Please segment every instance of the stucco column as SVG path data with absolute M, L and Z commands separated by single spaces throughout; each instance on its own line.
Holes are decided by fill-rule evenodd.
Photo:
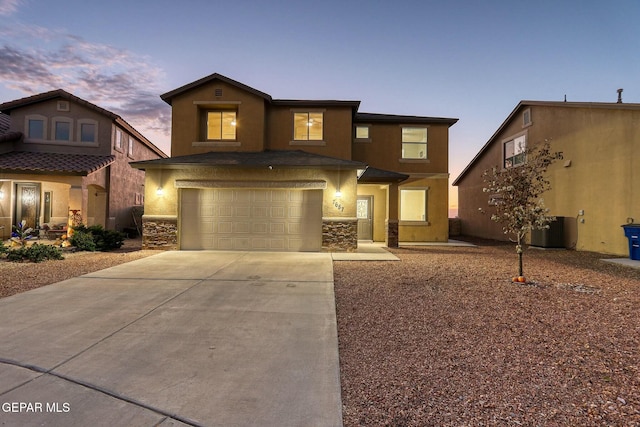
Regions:
M 398 236 L 399 224 L 399 211 L 398 200 L 399 196 L 398 185 L 397 183 L 391 183 L 388 188 L 388 208 L 386 224 L 385 223 L 386 231 L 386 235 L 385 242 L 387 247 L 397 248 L 399 244 Z

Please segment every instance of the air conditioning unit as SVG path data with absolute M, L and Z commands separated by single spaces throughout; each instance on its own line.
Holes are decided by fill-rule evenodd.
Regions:
M 564 217 L 556 217 L 556 221 L 551 222 L 548 229 L 536 230 L 531 230 L 531 246 L 534 246 L 544 248 L 565 248 L 564 239 Z

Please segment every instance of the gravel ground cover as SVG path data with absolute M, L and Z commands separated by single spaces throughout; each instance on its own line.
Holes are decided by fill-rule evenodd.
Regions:
M 525 254 L 525 274 L 532 283 L 524 285 L 510 283 L 518 264 L 512 245 L 476 240 L 476 248 L 446 247 L 401 248 L 393 251 L 401 262 L 334 262 L 334 272 L 340 355 L 344 426 L 640 426 L 640 270 L 604 263 L 605 255 L 585 252 L 528 250 Z M 128 240 L 118 251 L 66 253 L 64 261 L 48 261 L 37 264 L 0 261 L 0 298 L 151 255 L 157 252 L 140 250 L 140 239 Z
M 529 250 L 525 252 L 525 275 L 532 283 L 526 285 L 510 283 L 517 271 L 517 260 L 513 245 L 478 240 L 477 248 L 443 247 L 403 248 L 391 251 L 400 258 L 400 262 L 334 262 L 344 422 L 347 426 L 640 426 L 640 295 L 640 271 L 599 261 L 610 256 L 585 252 Z
M 157 251 L 141 250 L 141 239 L 127 239 L 122 247 L 116 250 L 108 252 L 64 252 L 65 260 L 52 260 L 39 263 L 24 262 L 20 263 L 8 261 L 4 258 L 0 259 L 0 298 L 89 273 L 145 257 L 157 253 Z M 44 244 L 51 243 L 45 240 L 40 242 Z

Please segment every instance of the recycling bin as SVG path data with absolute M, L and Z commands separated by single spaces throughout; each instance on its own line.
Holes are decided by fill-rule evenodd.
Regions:
M 635 260 L 640 260 L 640 224 L 628 224 L 623 226 L 625 235 L 628 239 L 629 247 L 629 255 L 630 259 Z

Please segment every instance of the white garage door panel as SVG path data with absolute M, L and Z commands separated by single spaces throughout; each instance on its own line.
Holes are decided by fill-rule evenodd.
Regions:
M 322 190 L 227 189 L 182 189 L 181 194 L 181 249 L 251 250 L 302 251 L 321 251 L 322 227 Z

